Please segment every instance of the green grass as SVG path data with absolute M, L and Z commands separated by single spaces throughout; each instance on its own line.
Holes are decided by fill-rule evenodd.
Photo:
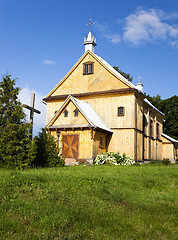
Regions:
M 152 240 L 167 239 L 177 239 L 178 233 L 176 232 L 178 224 L 177 220 L 178 214 L 177 208 L 178 198 L 176 184 L 178 177 L 178 168 L 176 165 L 166 166 L 155 166 L 145 165 L 143 166 L 78 166 L 59 168 L 37 169 L 33 169 L 21 171 L 0 169 L 0 239 L 88 239 L 106 239 L 110 240 L 114 239 L 148 239 Z

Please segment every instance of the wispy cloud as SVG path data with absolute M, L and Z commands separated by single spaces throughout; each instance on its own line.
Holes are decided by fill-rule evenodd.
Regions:
M 157 40 L 166 40 L 170 38 L 177 38 L 178 36 L 178 26 L 174 26 L 167 23 L 166 19 L 170 18 L 173 16 L 164 13 L 163 11 L 152 9 L 146 10 L 140 9 L 135 12 L 135 13 L 128 16 L 126 18 L 123 35 L 123 40 L 127 41 L 134 45 L 137 45 L 142 44 L 146 42 L 153 42 Z M 175 18 L 175 13 L 174 16 Z
M 45 127 L 46 123 L 46 104 L 45 106 L 42 102 L 43 97 L 44 99 L 44 95 L 41 93 L 35 90 L 32 90 L 27 88 L 23 88 L 20 92 L 19 94 L 19 98 L 22 104 L 32 105 L 31 104 L 31 97 L 32 93 L 35 93 L 35 108 L 41 112 L 41 114 L 34 114 L 34 135 L 37 135 L 41 128 Z M 30 116 L 30 111 L 25 108 L 24 107 L 24 111 L 26 115 L 26 119 L 28 123 L 29 122 Z
M 172 41 L 171 44 L 171 46 L 178 48 L 178 40 L 174 41 Z
M 56 62 L 51 60 L 43 60 L 43 64 L 47 65 L 51 65 L 56 64 Z
M 102 23 L 96 23 L 96 28 L 102 35 L 104 37 L 114 44 L 121 43 L 119 42 L 123 41 L 130 44 L 136 46 L 150 42 L 153 43 L 163 41 L 168 41 L 172 47 L 177 47 L 178 35 L 178 25 L 170 24 L 171 20 L 178 19 L 178 13 L 174 12 L 175 13 L 165 13 L 164 11 L 157 9 L 148 9 L 138 8 L 135 12 L 129 15 L 124 19 L 120 19 L 114 22 L 110 22 L 101 24 Z
M 117 32 L 112 32 L 110 28 L 110 24 L 114 24 L 112 23 L 103 23 L 103 24 L 96 22 L 96 26 L 97 30 L 101 33 L 104 38 L 108 39 L 111 43 L 116 44 L 117 44 L 121 41 L 121 37 L 119 33 Z
M 113 44 L 116 44 L 120 42 L 121 40 L 121 39 L 120 35 L 116 33 L 117 34 L 106 34 L 105 37 L 110 40 Z

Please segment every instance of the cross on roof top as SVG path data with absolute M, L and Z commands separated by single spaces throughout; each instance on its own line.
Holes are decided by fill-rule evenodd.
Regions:
M 138 78 L 139 82 L 140 82 L 142 78 L 139 74 Z
M 91 26 L 95 24 L 94 21 L 93 23 L 90 17 L 89 21 L 90 22 L 85 25 L 90 27 L 89 28 L 91 31 Z

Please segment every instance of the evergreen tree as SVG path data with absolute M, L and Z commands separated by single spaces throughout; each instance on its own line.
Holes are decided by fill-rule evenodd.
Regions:
M 117 71 L 124 77 L 129 81 L 132 82 L 133 78 L 133 76 L 132 76 L 128 73 L 126 73 L 120 69 L 118 68 L 120 67 L 113 66 L 113 68 Z
M 11 76 L 7 74 L 3 78 L 1 83 L 0 81 L 0 167 L 17 168 L 22 168 L 30 165 L 30 163 L 33 159 L 33 153 L 32 144 L 29 138 L 29 132 L 30 128 L 29 124 L 25 123 L 25 115 L 23 111 L 22 105 L 18 99 L 18 95 L 20 90 L 19 88 L 15 86 L 16 79 L 11 79 Z
M 172 96 L 171 98 L 165 99 L 163 101 L 159 95 L 151 97 L 151 96 L 145 94 L 146 98 L 157 108 L 162 112 L 165 114 L 165 120 L 164 125 L 163 132 L 171 137 L 172 137 L 178 140 L 178 96 Z
M 50 136 L 52 135 L 45 130 L 47 129 L 42 129 L 42 132 L 38 133 L 40 134 L 34 138 L 34 143 L 37 153 L 35 158 L 32 164 L 35 167 L 49 167 L 60 166 L 64 166 L 65 162 L 64 159 L 59 156 L 59 148 L 57 147 L 57 143 L 53 136 Z

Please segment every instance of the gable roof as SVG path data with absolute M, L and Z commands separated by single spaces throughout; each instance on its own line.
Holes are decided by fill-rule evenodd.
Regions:
M 99 63 L 112 74 L 119 80 L 125 84 L 129 87 L 138 90 L 134 84 L 133 84 L 124 77 L 112 67 L 112 66 L 99 56 L 89 50 L 85 52 L 77 62 L 72 68 L 66 75 L 52 90 L 46 97 L 45 99 L 46 99 L 52 95 L 63 83 L 72 73 L 82 61 L 86 56 L 88 54 L 89 54 Z
M 46 127 L 48 127 L 55 122 L 57 118 L 58 118 L 60 114 L 63 110 L 68 104 L 71 100 L 76 107 L 81 113 L 88 122 L 89 123 L 91 127 L 98 128 L 102 130 L 104 130 L 111 133 L 113 132 L 104 122 L 95 111 L 91 106 L 89 103 L 79 100 L 75 98 L 70 95 L 69 95 L 63 104 L 52 119 L 50 121 L 47 125 Z
M 129 81 L 117 71 L 108 63 L 102 58 L 89 50 L 85 52 L 73 67 L 66 75 L 53 89 L 44 99 L 45 100 L 49 98 L 60 86 L 70 75 L 77 67 L 82 61 L 86 56 L 88 54 L 89 54 L 98 62 L 106 69 L 117 78 L 124 83 L 130 88 L 137 90 L 137 91 L 142 93 L 141 91 L 137 89 L 137 88 L 134 84 Z M 143 101 L 153 108 L 155 110 L 161 114 L 161 115 L 165 117 L 165 115 L 152 104 L 145 98 Z
M 129 81 L 122 75 L 117 71 L 108 63 L 102 58 L 94 53 L 93 53 L 96 57 L 97 58 L 111 71 L 109 72 L 112 72 L 121 80 L 129 86 L 138 90 L 134 84 L 133 84 Z
M 170 141 L 174 143 L 178 143 L 178 141 L 175 139 L 163 133 L 161 135 Z

